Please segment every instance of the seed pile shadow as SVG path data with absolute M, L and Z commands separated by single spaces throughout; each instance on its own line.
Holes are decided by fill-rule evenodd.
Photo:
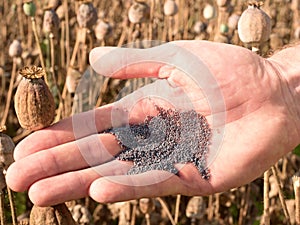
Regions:
M 158 112 L 158 116 L 148 116 L 143 123 L 121 127 L 113 128 L 106 132 L 114 134 L 122 150 L 116 157 L 116 159 L 126 161 L 133 161 L 133 166 L 128 172 L 128 174 L 137 174 L 152 170 L 166 170 L 177 175 L 178 171 L 173 165 L 177 163 L 193 163 L 197 168 L 204 179 L 208 180 L 210 176 L 206 161 L 209 148 L 208 147 L 211 134 L 211 130 L 205 117 L 193 110 L 180 112 L 180 111 L 170 109 L 166 110 L 160 107 L 156 106 Z

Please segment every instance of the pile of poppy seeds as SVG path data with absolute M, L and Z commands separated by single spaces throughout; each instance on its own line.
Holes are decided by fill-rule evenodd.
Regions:
M 133 166 L 128 172 L 129 175 L 137 174 L 152 170 L 164 170 L 176 174 L 180 172 L 173 166 L 178 163 L 193 163 L 197 168 L 203 178 L 208 180 L 210 176 L 207 166 L 207 158 L 209 141 L 211 136 L 211 130 L 205 117 L 194 110 L 184 111 L 179 111 L 170 109 L 166 110 L 161 107 L 155 106 L 159 113 L 155 116 L 148 116 L 143 123 L 115 128 L 105 131 L 113 134 L 123 150 L 114 158 L 124 161 L 133 161 Z

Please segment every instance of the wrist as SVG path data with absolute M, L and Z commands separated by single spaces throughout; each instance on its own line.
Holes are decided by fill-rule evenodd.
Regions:
M 267 58 L 268 63 L 272 69 L 273 73 L 275 73 L 278 77 L 280 81 L 280 86 L 278 87 L 278 91 L 282 96 L 285 102 L 285 106 L 289 112 L 289 116 L 288 119 L 290 119 L 294 122 L 297 133 L 298 134 L 296 138 L 299 144 L 300 140 L 300 44 L 291 46 L 280 51 L 276 53 L 268 59 Z

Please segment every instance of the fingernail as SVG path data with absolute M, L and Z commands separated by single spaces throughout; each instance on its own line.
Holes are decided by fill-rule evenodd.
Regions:
M 159 71 L 158 77 L 161 78 L 168 78 L 171 74 L 171 73 L 175 68 L 174 66 L 170 65 L 166 65 L 162 67 L 161 67 Z

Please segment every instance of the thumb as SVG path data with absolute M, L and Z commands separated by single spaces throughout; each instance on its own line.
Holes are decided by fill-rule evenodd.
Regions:
M 156 47 L 144 49 L 125 48 L 109 47 L 98 47 L 93 49 L 90 53 L 90 63 L 93 69 L 98 73 L 102 75 L 120 79 L 137 78 L 149 77 L 162 78 L 167 78 L 166 76 L 160 77 L 160 70 L 163 66 L 167 65 L 180 68 L 183 65 L 188 68 L 192 64 L 198 63 L 199 59 L 192 54 L 187 49 L 176 42 L 169 42 Z
M 157 77 L 159 73 L 160 68 L 165 64 L 154 59 L 159 49 L 157 48 L 153 50 L 149 51 L 149 49 L 132 49 L 128 48 L 106 47 L 97 47 L 92 50 L 89 55 L 90 59 L 90 63 L 93 69 L 99 74 L 115 78 L 124 79 L 134 78 L 153 77 Z

